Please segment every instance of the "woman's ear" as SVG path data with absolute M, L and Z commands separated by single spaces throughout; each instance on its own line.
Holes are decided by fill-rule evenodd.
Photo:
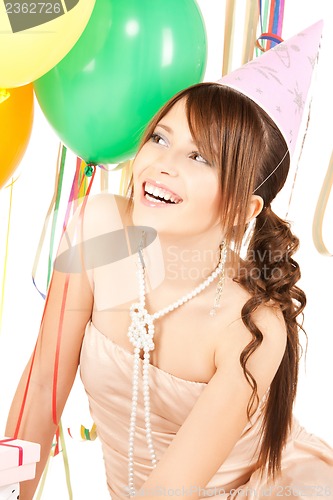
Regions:
M 248 211 L 247 216 L 246 222 L 248 223 L 249 222 L 259 215 L 259 214 L 262 210 L 264 206 L 264 203 L 263 198 L 257 195 L 252 195 L 251 198 Z

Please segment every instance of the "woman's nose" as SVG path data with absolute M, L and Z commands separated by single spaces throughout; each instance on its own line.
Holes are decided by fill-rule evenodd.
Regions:
M 155 164 L 155 166 L 158 170 L 160 174 L 161 173 L 172 176 L 176 176 L 178 175 L 179 167 L 179 158 L 177 158 L 177 154 L 175 152 L 168 150 L 170 151 L 166 151 L 160 156 Z

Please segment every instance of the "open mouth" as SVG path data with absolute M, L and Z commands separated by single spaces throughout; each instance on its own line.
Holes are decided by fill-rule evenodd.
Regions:
M 174 204 L 180 204 L 183 200 L 179 196 L 165 189 L 156 186 L 146 181 L 143 186 L 144 190 L 144 196 L 147 200 L 155 203 Z

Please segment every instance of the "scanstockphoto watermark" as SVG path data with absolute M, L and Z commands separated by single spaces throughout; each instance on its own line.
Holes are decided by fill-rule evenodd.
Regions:
M 86 270 L 94 269 L 121 261 L 136 253 L 149 247 L 156 241 L 158 246 L 160 245 L 158 235 L 155 229 L 145 226 L 128 226 L 109 231 L 87 239 L 82 228 L 77 227 L 74 234 L 69 234 L 67 229 L 62 237 L 66 242 L 67 249 L 63 249 L 57 256 L 54 262 L 54 268 L 59 272 L 79 273 L 83 271 L 82 264 Z M 220 254 L 219 248 L 211 249 L 182 248 L 175 245 L 168 245 L 163 258 L 161 252 L 156 253 L 160 267 L 164 267 L 169 279 L 189 278 L 194 280 L 206 278 L 218 263 Z M 247 269 L 253 279 L 270 275 L 277 279 L 282 277 L 281 261 L 287 262 L 288 256 L 279 250 L 272 250 L 256 251 L 248 251 L 246 260 L 240 259 L 240 266 L 227 266 L 229 275 L 232 279 Z M 247 268 L 246 264 L 253 264 Z M 146 259 L 142 254 L 142 260 Z
M 166 264 L 166 270 L 170 279 L 204 279 L 207 275 L 211 273 L 213 267 L 216 266 L 218 258 L 218 252 L 210 249 L 199 250 L 195 249 L 180 249 L 175 246 L 170 246 L 167 251 Z M 261 279 L 266 280 L 270 279 L 279 280 L 283 278 L 285 273 L 281 265 L 288 262 L 288 258 L 281 250 L 271 250 L 257 251 L 253 250 L 248 252 L 246 260 L 240 259 L 238 266 L 227 266 L 226 275 L 232 279 L 244 274 L 254 280 Z
M 216 496 L 225 495 L 226 491 L 224 488 L 217 487 L 207 488 L 203 488 L 196 486 L 192 486 L 186 487 L 184 486 L 177 488 L 158 487 L 158 486 L 153 488 L 143 488 L 135 492 L 135 497 L 147 497 L 151 496 L 156 497 L 156 496 L 165 497 L 187 497 L 197 493 L 201 498 L 206 497 L 208 498 Z M 125 488 L 125 496 L 130 496 L 129 492 L 129 488 Z
M 232 496 L 236 494 L 238 498 L 271 498 L 274 494 L 274 497 L 323 498 L 331 498 L 332 490 L 328 485 L 305 484 L 299 485 L 295 484 L 293 485 L 282 485 L 266 486 L 258 489 L 245 486 L 231 489 L 231 490 L 220 487 L 203 488 L 196 486 L 173 488 L 160 487 L 150 488 L 143 488 L 135 492 L 135 497 L 149 496 L 172 497 L 187 497 L 196 494 L 201 498 L 209 498 L 221 496 Z M 125 496 L 130 497 L 129 488 L 125 488 Z

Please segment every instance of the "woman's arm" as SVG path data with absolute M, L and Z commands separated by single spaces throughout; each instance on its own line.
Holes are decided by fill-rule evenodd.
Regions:
M 161 499 L 160 495 L 156 492 L 171 489 L 175 492 L 187 492 L 184 496 L 188 499 L 195 500 L 199 498 L 199 489 L 205 487 L 226 459 L 239 439 L 244 428 L 248 422 L 246 410 L 252 390 L 246 381 L 239 360 L 239 355 L 251 339 L 251 335 L 239 319 L 226 329 L 216 350 L 216 372 L 198 399 L 189 415 L 160 461 L 140 490 L 138 496 L 142 499 Z M 286 344 L 286 330 L 282 316 L 269 306 L 262 306 L 253 316 L 264 337 L 262 344 L 249 359 L 247 366 L 257 382 L 259 399 L 261 399 L 272 381 L 283 356 Z
M 20 500 L 27 500 L 32 499 L 50 452 L 53 438 L 65 404 L 75 378 L 78 366 L 81 346 L 86 324 L 91 316 L 93 305 L 92 275 L 91 271 L 71 272 L 69 267 L 68 273 L 54 269 L 49 287 L 43 316 L 37 342 L 27 397 L 17 437 L 25 440 L 41 443 L 41 460 L 37 466 L 37 474 L 34 480 L 22 482 L 21 487 Z M 20 381 L 10 409 L 5 435 L 11 437 L 15 434 L 32 360 L 32 356 Z M 67 250 L 73 241 L 73 235 L 78 233 L 79 209 L 74 216 L 66 233 L 62 238 L 58 253 L 60 255 Z M 59 361 L 56 400 L 56 408 L 52 406 L 55 361 L 57 349 L 59 353 Z M 65 306 L 63 312 L 63 322 L 60 326 L 61 310 L 65 298 Z M 61 342 L 59 343 L 59 328 L 61 332 Z

